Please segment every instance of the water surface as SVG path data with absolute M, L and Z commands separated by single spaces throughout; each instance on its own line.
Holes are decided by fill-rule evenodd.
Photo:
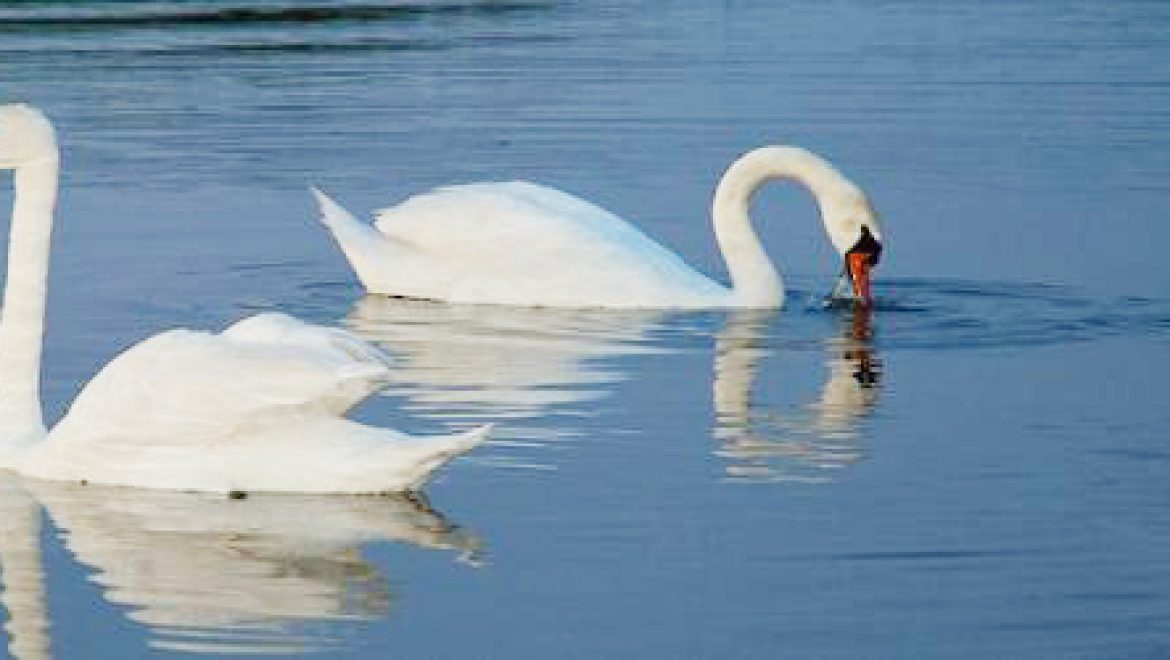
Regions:
M 1168 365 L 1170 200 L 1170 5 L 1144 1 L 946 4 L 848 1 L 804 8 L 775 3 L 410 1 L 402 2 L 0 2 L 0 99 L 37 102 L 57 121 L 67 156 L 54 256 L 44 387 L 49 419 L 55 419 L 91 373 L 141 336 L 177 325 L 216 328 L 255 310 L 276 309 L 354 330 L 392 353 L 397 368 L 386 392 L 357 411 L 363 420 L 425 434 L 495 420 L 494 442 L 448 468 L 421 498 L 207 497 L 0 479 L 1 559 L 8 654 L 22 658 L 121 658 L 251 654 L 340 657 L 1159 657 L 1170 652 L 1169 411 L 1159 379 Z M 801 144 L 828 156 L 870 193 L 889 233 L 873 315 L 819 305 L 839 268 L 802 190 L 780 186 L 762 192 L 755 209 L 764 239 L 789 275 L 789 305 L 776 313 L 555 311 L 442 305 L 366 297 L 315 217 L 307 187 L 316 183 L 362 214 L 436 184 L 530 178 L 582 195 L 633 220 L 705 271 L 723 276 L 705 216 L 716 177 L 738 152 L 774 141 Z

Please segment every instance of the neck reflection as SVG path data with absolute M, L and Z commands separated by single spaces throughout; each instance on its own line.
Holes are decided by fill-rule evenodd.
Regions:
M 716 335 L 713 388 L 715 419 L 713 434 L 718 443 L 716 454 L 728 460 L 726 475 L 732 480 L 821 482 L 831 480 L 834 471 L 859 461 L 864 455 L 859 428 L 876 404 L 882 381 L 882 364 L 872 345 L 871 310 L 858 306 L 842 319 L 841 335 L 825 340 L 826 380 L 816 398 L 784 413 L 756 410 L 753 389 L 760 362 L 773 351 L 764 342 L 772 313 L 756 310 L 732 311 L 723 330 Z
M 12 473 L 0 469 L 0 519 L 4 527 L 0 531 L 0 602 L 7 611 L 7 620 L 4 627 L 9 639 L 9 650 L 14 660 L 37 660 L 50 658 L 50 640 L 45 582 L 40 547 L 41 509 Z

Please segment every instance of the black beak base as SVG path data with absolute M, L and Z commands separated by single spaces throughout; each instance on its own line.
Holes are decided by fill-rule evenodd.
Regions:
M 873 236 L 868 227 L 863 225 L 861 228 L 861 236 L 847 254 L 860 253 L 867 254 L 869 258 L 869 265 L 872 267 L 878 264 L 883 249 L 881 243 Z

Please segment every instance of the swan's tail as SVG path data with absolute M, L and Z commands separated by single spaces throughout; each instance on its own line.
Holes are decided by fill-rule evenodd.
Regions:
M 343 228 L 353 225 L 365 226 L 341 205 L 316 187 L 310 187 L 317 202 L 321 215 L 320 221 L 332 230 Z
M 428 449 L 427 455 L 414 466 L 410 480 L 409 490 L 417 490 L 424 484 L 433 472 L 456 457 L 470 451 L 485 441 L 490 434 L 494 424 L 487 424 L 472 429 L 468 431 L 443 438 L 428 438 L 423 441 Z
M 390 257 L 394 247 L 394 241 L 383 234 L 375 227 L 359 220 L 343 207 L 315 186 L 312 190 L 318 204 L 320 212 L 320 221 L 328 228 L 358 277 L 367 289 L 371 289 L 372 283 L 378 281 L 379 262 Z

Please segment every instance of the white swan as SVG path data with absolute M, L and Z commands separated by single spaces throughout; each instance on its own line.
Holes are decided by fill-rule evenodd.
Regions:
M 415 439 L 393 431 L 361 425 L 341 416 L 383 382 L 387 368 L 383 354 L 348 332 L 307 325 L 281 314 L 262 314 L 243 320 L 218 335 L 181 329 L 167 331 L 139 343 L 118 356 L 87 384 L 64 418 L 50 433 L 44 425 L 38 392 L 51 233 L 58 178 L 58 152 L 53 127 L 39 110 L 20 104 L 0 106 L 0 168 L 16 170 L 8 268 L 0 327 L 0 466 L 34 477 L 154 488 L 215 491 L 382 492 L 416 489 L 436 467 L 481 442 L 488 427 L 457 435 Z
M 714 231 L 732 281 L 730 289 L 691 268 L 681 258 L 608 211 L 563 192 L 529 183 L 483 183 L 440 188 L 379 212 L 374 228 L 361 222 L 315 188 L 324 224 L 329 228 L 365 287 L 372 293 L 455 302 L 545 306 L 655 308 L 779 307 L 785 298 L 781 278 L 759 241 L 748 213 L 752 195 L 766 180 L 789 179 L 802 183 L 816 198 L 829 239 L 846 260 L 856 296 L 866 305 L 870 304 L 869 271 L 880 255 L 882 234 L 878 219 L 863 192 L 825 160 L 803 148 L 768 145 L 745 154 L 731 165 L 716 188 L 712 211 Z

